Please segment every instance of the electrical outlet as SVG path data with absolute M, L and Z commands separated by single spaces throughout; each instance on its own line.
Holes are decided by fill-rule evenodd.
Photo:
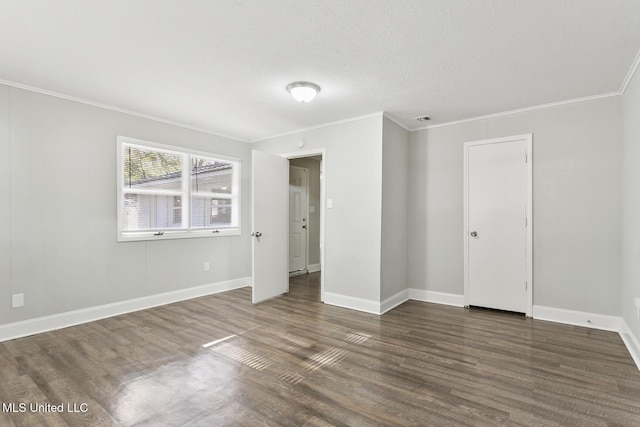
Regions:
M 16 308 L 23 307 L 24 305 L 24 295 L 25 294 L 22 293 L 18 294 L 13 294 L 12 297 L 12 308 Z
M 208 262 L 204 262 L 204 271 L 210 271 L 210 263 Z

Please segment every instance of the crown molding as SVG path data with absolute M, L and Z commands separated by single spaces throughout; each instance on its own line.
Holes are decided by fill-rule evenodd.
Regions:
M 252 143 L 296 134 L 375 117 L 385 117 L 409 132 L 418 131 L 482 120 L 565 105 L 623 95 L 640 65 L 640 51 L 639 49 L 622 83 L 619 91 L 549 103 L 473 117 L 459 120 L 413 128 L 407 126 L 391 114 L 383 111 L 336 121 L 297 130 L 276 134 L 271 136 L 248 140 L 202 128 L 142 113 L 88 100 L 11 81 L 0 79 L 0 84 L 20 89 L 55 97 L 146 119 L 232 140 L 240 142 L 247 142 Z
M 71 96 L 60 93 L 39 88 L 15 82 L 0 79 L 0 84 L 16 88 L 75 102 L 95 107 L 130 115 L 178 127 L 228 139 L 240 142 L 249 142 L 248 140 L 212 131 L 212 130 L 197 127 L 146 114 L 141 113 L 106 104 L 91 101 L 81 98 Z
M 382 117 L 385 113 L 381 111 L 382 112 L 378 112 L 337 121 L 327 123 L 319 125 L 278 134 L 267 137 L 251 140 L 247 141 L 251 143 L 264 141 L 272 139 L 296 134 L 310 131 L 342 124 L 353 122 L 370 118 L 375 117 Z
M 390 114 L 386 112 L 383 112 L 383 116 L 388 119 L 390 120 L 405 130 L 409 132 L 411 131 L 411 129 L 401 122 L 400 119 L 397 118 Z
M 555 107 L 577 103 L 612 97 L 621 95 L 621 92 L 610 92 L 608 93 L 578 98 L 562 101 L 552 103 L 542 104 L 534 106 L 511 110 L 464 119 L 420 127 L 411 129 L 411 132 L 447 126 L 470 122 L 487 119 L 516 114 L 543 109 Z
M 621 94 L 624 94 L 628 86 L 636 72 L 640 64 L 640 50 L 639 50 L 636 55 L 632 64 L 626 75 L 624 80 L 621 86 L 620 91 Z

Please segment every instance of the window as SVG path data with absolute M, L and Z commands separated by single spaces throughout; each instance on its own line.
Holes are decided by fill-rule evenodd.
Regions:
M 118 241 L 195 237 L 218 235 L 239 234 L 240 204 L 239 200 L 240 166 L 239 160 L 211 154 L 190 151 L 177 147 L 162 145 L 118 136 Z

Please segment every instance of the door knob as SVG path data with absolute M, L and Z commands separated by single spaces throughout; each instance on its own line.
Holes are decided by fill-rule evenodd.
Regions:
M 252 235 L 250 236 L 256 236 L 254 237 L 258 238 L 262 236 L 262 233 L 260 232 L 254 232 L 250 234 Z
M 471 237 L 475 237 L 473 238 L 477 237 L 478 233 L 475 231 L 473 231 L 470 233 Z

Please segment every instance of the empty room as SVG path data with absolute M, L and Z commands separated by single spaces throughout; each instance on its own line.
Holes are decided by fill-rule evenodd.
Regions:
M 318 1 L 199 0 L 0 0 L 0 379 L 0 426 L 640 426 L 640 231 L 640 3 L 636 0 L 370 0 Z

